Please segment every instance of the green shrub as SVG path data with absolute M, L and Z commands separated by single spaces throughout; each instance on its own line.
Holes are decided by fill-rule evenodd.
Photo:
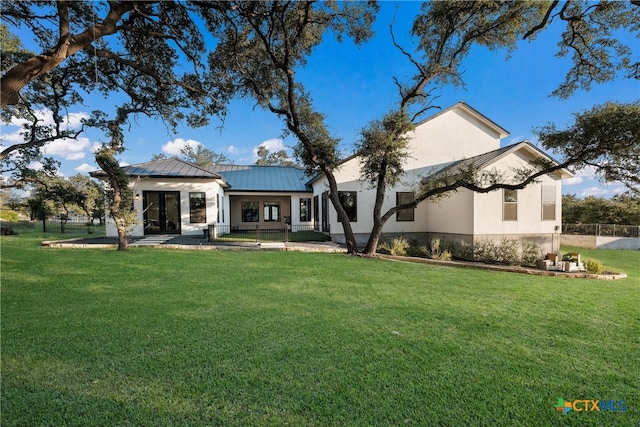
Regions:
M 603 271 L 604 267 L 603 262 L 597 259 L 586 259 L 583 263 L 585 268 L 588 273 L 593 274 L 599 274 Z
M 444 261 L 450 261 L 452 258 L 452 254 L 449 250 L 445 249 L 440 253 L 436 259 Z
M 475 242 L 473 246 L 473 260 L 491 263 L 507 264 L 512 265 L 521 263 L 521 243 L 517 240 L 504 237 L 499 242 L 489 239 L 481 239 Z
M 19 220 L 19 216 L 18 212 L 11 210 L 0 210 L 0 219 L 2 219 L 2 221 L 11 222 L 18 222 Z
M 493 262 L 497 262 L 498 254 L 497 245 L 493 240 L 487 239 L 482 239 L 474 242 L 473 247 L 473 259 L 477 261 Z
M 521 257 L 523 265 L 535 265 L 537 260 L 541 258 L 541 250 L 540 246 L 536 243 L 531 241 L 522 241 L 522 253 Z
M 442 244 L 443 248 L 450 253 L 454 257 L 458 259 L 467 260 L 474 260 L 473 253 L 473 246 L 468 243 L 460 241 L 455 241 L 445 240 Z
M 394 238 L 391 242 L 387 241 L 380 242 L 378 246 L 378 250 L 386 251 L 390 254 L 396 256 L 407 256 L 407 250 L 410 245 L 405 237 L 397 237 L 399 238 Z
M 429 246 L 424 245 L 420 249 L 423 254 L 433 259 L 439 260 L 448 261 L 452 259 L 452 252 L 447 249 L 443 249 L 444 245 L 439 238 L 433 238 L 431 241 Z
M 409 242 L 409 245 L 406 250 L 406 254 L 407 256 L 418 257 L 423 256 L 423 254 L 422 249 L 420 244 L 417 240 L 413 239 Z
M 515 239 L 511 239 L 503 237 L 500 242 L 500 244 L 496 246 L 496 257 L 495 261 L 502 264 L 514 265 L 520 263 L 521 259 L 520 251 L 521 245 L 519 241 Z

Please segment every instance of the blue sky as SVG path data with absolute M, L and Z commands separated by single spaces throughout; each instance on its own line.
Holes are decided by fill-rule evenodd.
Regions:
M 568 58 L 555 58 L 561 26 L 544 31 L 534 42 L 522 42 L 508 60 L 506 51 L 492 51 L 479 47 L 474 48 L 463 64 L 465 87 L 448 87 L 436 92 L 440 97 L 434 104 L 445 108 L 463 100 L 509 131 L 511 135 L 503 140 L 503 145 L 525 140 L 537 143 L 531 128 L 553 122 L 563 128 L 572 122 L 571 114 L 608 101 L 630 102 L 640 98 L 640 85 L 637 81 L 620 78 L 612 82 L 593 86 L 589 92 L 578 91 L 567 101 L 548 96 L 562 81 L 571 64 Z M 411 40 L 408 34 L 412 18 L 419 9 L 420 2 L 381 2 L 382 9 L 375 24 L 376 37 L 363 46 L 357 47 L 347 40 L 339 43 L 331 36 L 316 50 L 305 68 L 298 73 L 298 78 L 312 95 L 316 108 L 326 115 L 330 132 L 341 139 L 340 148 L 345 155 L 350 154 L 360 131 L 369 121 L 380 117 L 397 103 L 398 97 L 392 77 L 407 78 L 412 74 L 411 64 L 391 45 L 388 26 L 396 12 L 394 32 L 403 45 L 410 46 Z M 260 144 L 272 149 L 288 148 L 295 144 L 293 137 L 281 138 L 283 124 L 273 115 L 261 110 L 248 100 L 238 100 L 231 103 L 223 127 L 214 119 L 209 127 L 196 129 L 182 125 L 174 135 L 158 120 L 143 118 L 134 121 L 126 134 L 126 151 L 119 157 L 124 165 L 148 161 L 154 153 L 176 154 L 185 143 L 199 143 L 214 151 L 225 153 L 237 164 L 255 163 L 255 151 Z M 59 141 L 45 150 L 62 163 L 61 173 L 66 176 L 97 169 L 92 150 L 105 136 L 91 130 L 78 142 Z M 604 185 L 594 180 L 591 170 L 579 172 L 574 179 L 564 180 L 563 193 L 583 196 L 592 195 L 609 197 L 624 190 L 624 186 L 614 183 Z M 80 106 L 72 112 L 71 126 L 89 111 L 100 106 L 107 109 L 117 103 L 116 99 L 105 99 L 96 94 L 86 97 L 89 108 Z M 15 138 L 16 126 L 2 126 L 2 137 L 8 142 Z M 629 34 L 621 34 L 622 38 L 634 49 L 637 58 L 640 43 Z M 26 47 L 36 49 L 26 40 L 22 40 Z

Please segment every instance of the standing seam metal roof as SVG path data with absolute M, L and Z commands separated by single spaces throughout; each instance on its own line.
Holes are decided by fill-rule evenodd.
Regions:
M 278 166 L 236 165 L 215 165 L 207 168 L 211 172 L 222 174 L 231 186 L 230 191 L 261 191 L 284 192 L 307 192 L 312 191 L 310 187 L 306 185 L 308 178 L 304 170 L 296 167 Z
M 155 161 L 132 165 L 123 167 L 124 171 L 131 176 L 157 177 L 178 178 L 199 178 L 220 179 L 223 177 L 219 174 L 214 172 L 178 159 L 162 159 Z M 95 177 L 103 177 L 107 175 L 104 171 L 98 170 L 89 174 Z
M 454 162 L 434 173 L 433 176 L 443 173 L 451 174 L 470 169 L 479 169 L 484 167 L 496 160 L 511 152 L 514 152 L 522 148 L 528 148 L 542 157 L 557 164 L 558 162 L 536 147 L 528 141 L 524 141 L 513 144 L 488 152 Z

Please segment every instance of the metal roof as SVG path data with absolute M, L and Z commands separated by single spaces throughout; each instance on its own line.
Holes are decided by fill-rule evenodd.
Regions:
M 224 178 L 231 186 L 230 191 L 251 191 L 274 192 L 307 192 L 311 191 L 311 187 L 306 185 L 309 178 L 303 169 L 286 166 L 231 165 L 216 165 L 206 168 L 210 171 L 221 174 Z
M 129 176 L 135 176 L 157 178 L 185 178 L 208 179 L 223 179 L 231 191 L 291 192 L 311 192 L 311 187 L 306 185 L 308 178 L 303 169 L 284 166 L 231 165 L 197 166 L 179 159 L 172 158 L 159 160 L 122 167 Z M 91 177 L 102 178 L 106 177 L 106 173 L 101 170 L 90 172 Z
M 444 173 L 451 175 L 468 170 L 477 170 L 485 167 L 508 154 L 524 149 L 534 156 L 543 158 L 555 164 L 559 163 L 528 141 L 523 141 L 513 144 L 491 151 L 479 155 L 456 161 L 447 165 L 441 169 L 435 172 L 432 176 Z M 574 175 L 566 169 L 562 169 L 558 172 L 566 178 Z
M 214 172 L 178 159 L 173 158 L 169 159 L 163 159 L 134 165 L 124 166 L 123 169 L 129 176 L 175 178 L 194 178 L 221 179 L 222 176 Z M 105 177 L 106 173 L 100 170 L 89 173 L 94 177 Z

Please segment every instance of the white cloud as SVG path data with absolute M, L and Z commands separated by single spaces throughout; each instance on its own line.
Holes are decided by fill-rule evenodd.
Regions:
M 253 155 L 252 160 L 254 163 L 258 158 L 258 154 L 257 154 L 259 146 L 264 146 L 269 152 L 269 153 L 273 153 L 282 150 L 286 150 L 285 146 L 282 139 L 276 138 L 272 138 L 274 139 L 269 139 L 264 141 L 258 146 L 255 146 L 252 151 Z
M 45 154 L 62 156 L 66 160 L 78 160 L 84 158 L 86 154 L 85 152 L 91 145 L 90 141 L 86 137 L 81 137 L 77 139 L 59 139 L 46 144 L 42 150 Z
M 66 160 L 78 160 L 85 157 L 85 152 L 90 146 L 89 138 L 84 137 L 80 137 L 76 139 L 68 138 L 60 139 L 47 143 L 41 151 L 45 154 L 59 156 Z M 20 134 L 24 131 L 23 124 L 28 123 L 28 120 L 13 117 L 10 121 L 3 126 L 3 131 L 0 140 L 5 147 L 24 142 L 24 137 Z M 83 112 L 74 112 L 69 114 L 61 124 L 61 130 L 72 130 L 80 128 L 82 119 L 88 118 L 90 114 Z M 40 121 L 39 125 L 54 125 L 53 113 L 49 110 L 39 110 L 34 113 Z M 12 127 L 16 128 L 8 131 Z
M 38 161 L 34 161 L 29 164 L 28 167 L 33 170 L 38 171 L 42 170 L 44 165 L 40 162 Z
M 75 172 L 76 171 L 79 173 L 86 173 L 100 169 L 96 166 L 90 165 L 86 163 L 84 163 L 79 166 L 75 168 Z
M 608 190 L 604 187 L 592 186 L 591 187 L 587 187 L 581 190 L 579 194 L 579 196 L 584 198 L 585 197 L 589 196 L 602 197 L 606 195 Z
M 69 114 L 61 124 L 61 129 L 64 130 L 76 129 L 80 128 L 82 119 L 86 119 L 90 117 L 89 113 L 83 112 L 74 112 Z M 47 109 L 45 110 L 37 110 L 33 113 L 39 121 L 39 124 L 43 126 L 51 125 L 55 124 L 52 111 Z M 10 121 L 6 124 L 9 126 L 19 127 L 21 131 L 23 125 L 31 122 L 25 119 L 12 117 Z
M 592 180 L 596 178 L 596 168 L 592 166 L 588 166 L 576 172 L 574 177 L 566 179 L 562 181 L 563 185 L 574 185 L 583 183 L 586 180 Z
M 227 152 L 231 154 L 238 154 L 242 151 L 239 148 L 233 145 L 231 145 L 227 148 Z
M 583 182 L 583 180 L 582 176 L 578 175 L 576 175 L 573 177 L 562 180 L 562 185 L 574 185 L 579 184 Z
M 615 187 L 612 189 L 612 193 L 615 195 L 621 194 L 626 192 L 630 189 L 623 185 L 618 185 L 620 186 Z
M 605 184 L 600 186 L 593 186 L 585 188 L 580 191 L 578 195 L 583 198 L 588 196 L 601 197 L 611 197 L 618 194 L 624 193 L 627 189 L 623 184 L 619 183 L 613 183 L 609 185 Z
M 185 140 L 182 138 L 177 138 L 173 140 L 168 142 L 162 146 L 162 152 L 167 154 L 174 155 L 180 155 L 183 148 L 190 145 L 194 149 L 203 144 L 198 141 L 189 139 Z

